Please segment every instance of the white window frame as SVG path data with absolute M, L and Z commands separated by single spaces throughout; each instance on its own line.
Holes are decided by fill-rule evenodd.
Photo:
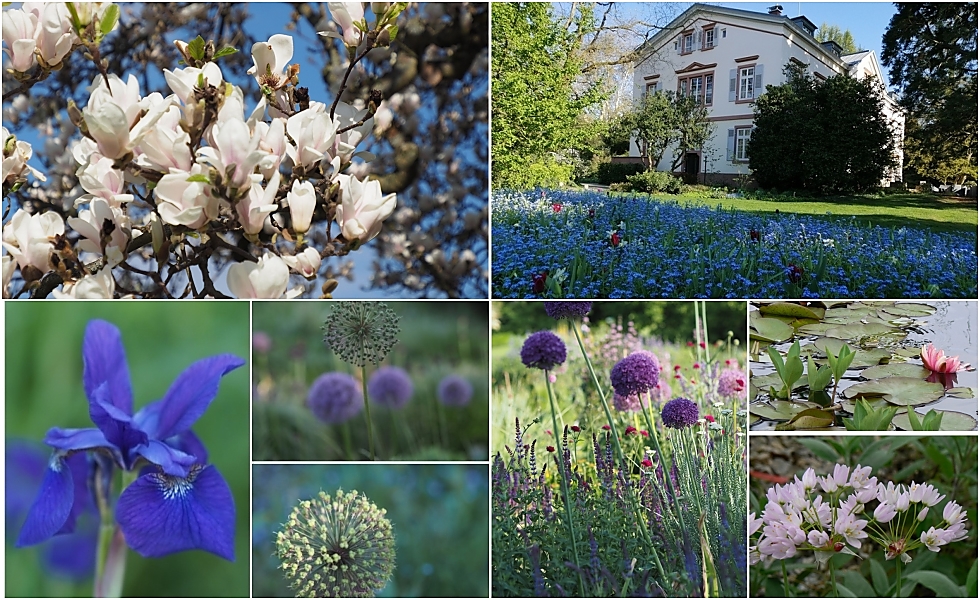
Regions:
M 682 53 L 686 54 L 690 53 L 694 51 L 694 33 L 693 32 L 689 33 L 683 34 L 682 39 Z
M 734 160 L 737 162 L 747 162 L 749 161 L 747 146 L 749 140 L 751 136 L 752 128 L 750 127 L 735 127 L 735 139 Z M 740 146 L 740 140 L 742 143 Z
M 707 107 L 713 105 L 714 85 L 714 74 L 712 73 L 704 76 L 704 103 Z M 708 96 L 708 91 L 709 85 L 708 78 L 711 78 L 710 86 L 711 88 L 711 97 Z
M 688 79 L 689 94 L 695 97 L 698 104 L 702 104 L 703 102 L 704 87 L 703 76 L 694 76 Z M 698 85 L 694 85 L 695 81 L 697 81 Z
M 703 49 L 709 49 L 714 47 L 716 38 L 715 31 L 715 26 L 710 28 L 704 29 L 703 34 Z M 708 39 L 710 34 L 710 40 Z
M 755 99 L 755 65 L 744 67 L 740 67 L 738 71 L 738 101 L 751 100 Z

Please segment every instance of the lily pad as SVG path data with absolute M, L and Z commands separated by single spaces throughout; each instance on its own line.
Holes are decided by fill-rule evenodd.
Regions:
M 750 339 L 755 339 L 768 342 L 781 342 L 792 338 L 795 331 L 793 327 L 777 319 L 765 318 L 757 318 L 750 321 Z
M 939 430 L 942 431 L 970 431 L 976 429 L 978 422 L 973 416 L 964 413 L 953 411 L 936 411 L 943 415 Z M 908 431 L 912 431 L 911 423 L 906 413 L 896 415 L 891 422 L 898 428 Z
M 893 404 L 901 406 L 908 404 L 918 406 L 934 402 L 943 396 L 945 392 L 943 385 L 938 383 L 930 383 L 913 377 L 885 377 L 885 378 L 862 382 L 846 388 L 843 392 L 844 397 L 850 399 L 861 397 L 880 397 Z
M 824 335 L 831 338 L 836 338 L 846 340 L 854 340 L 866 337 L 890 334 L 900 334 L 904 335 L 900 328 L 891 325 L 879 323 L 863 323 L 859 322 L 828 329 L 824 333 Z
M 898 363 L 892 363 L 874 366 L 867 369 L 861 372 L 860 376 L 868 380 L 894 376 L 915 378 L 925 380 L 929 375 L 931 371 L 913 363 L 903 362 Z
M 754 403 L 749 405 L 749 412 L 756 416 L 770 420 L 781 421 L 788 421 L 797 414 L 808 409 L 821 408 L 817 404 L 806 402 L 782 401 L 774 401 L 772 402 L 766 402 Z
M 947 396 L 955 398 L 967 399 L 974 398 L 976 394 L 972 388 L 962 387 L 956 387 L 947 390 L 946 393 Z
M 803 335 L 823 335 L 829 329 L 836 327 L 838 325 L 824 322 L 822 323 L 817 323 L 804 325 L 798 328 L 799 333 Z
M 881 397 L 865 397 L 864 400 L 869 403 L 874 410 L 878 410 L 884 408 L 890 407 L 894 406 Z M 854 414 L 856 401 L 853 399 L 845 399 L 840 402 L 842 409 L 849 413 Z M 908 409 L 905 407 L 898 407 L 898 413 L 904 413 Z
M 882 306 L 880 310 L 895 316 L 908 317 L 917 317 L 933 315 L 936 311 L 936 308 L 927 304 L 911 303 L 900 303 L 887 306 Z
M 810 319 L 818 321 L 824 316 L 824 309 L 815 307 L 811 308 L 798 304 L 786 302 L 776 302 L 774 303 L 761 305 L 758 311 L 767 317 L 779 316 L 784 317 L 790 317 L 793 319 Z

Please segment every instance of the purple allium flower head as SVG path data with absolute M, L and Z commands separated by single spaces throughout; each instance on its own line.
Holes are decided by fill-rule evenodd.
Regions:
M 319 420 L 329 424 L 340 424 L 356 416 L 363 408 L 363 397 L 360 385 L 354 377 L 348 374 L 339 372 L 330 372 L 322 375 L 313 382 L 308 393 L 307 404 L 310 409 Z
M 745 375 L 744 371 L 738 368 L 731 367 L 723 370 L 719 377 L 717 389 L 719 395 L 726 397 L 732 397 L 737 395 L 745 390 Z
M 622 396 L 617 393 L 614 393 L 613 402 L 615 409 L 622 412 L 640 412 L 643 407 L 648 406 L 647 398 L 641 398 L 637 393 L 629 396 Z
M 521 349 L 521 359 L 525 367 L 549 370 L 564 363 L 566 359 L 566 347 L 563 341 L 556 335 L 549 331 L 539 331 L 528 336 Z
M 245 364 L 241 358 L 226 353 L 197 361 L 180 373 L 162 399 L 147 405 L 133 415 L 133 395 L 121 332 L 109 322 L 92 320 L 86 327 L 83 343 L 83 385 L 89 404 L 89 415 L 97 428 L 77 429 L 50 428 L 44 442 L 54 449 L 37 497 L 29 511 L 17 541 L 18 547 L 35 545 L 61 533 L 73 532 L 82 501 L 78 493 L 82 483 L 72 460 L 87 453 L 96 458 L 102 476 L 110 476 L 114 468 L 141 473 L 117 498 L 115 517 L 128 545 L 143 557 L 159 557 L 186 550 L 201 549 L 233 561 L 234 555 L 235 509 L 232 493 L 218 470 L 208 463 L 207 450 L 191 429 L 217 395 L 222 376 Z
M 394 366 L 387 366 L 378 369 L 370 377 L 368 383 L 368 392 L 370 399 L 376 403 L 392 409 L 402 408 L 412 397 L 414 388 L 411 378 L 405 370 Z
M 662 409 L 662 419 L 665 426 L 667 427 L 680 429 L 694 425 L 697 421 L 699 416 L 698 408 L 696 404 L 688 399 L 679 397 L 667 402 Z
M 590 311 L 592 307 L 592 302 L 576 301 L 552 301 L 550 302 L 544 302 L 544 308 L 549 317 L 556 319 L 580 319 L 586 316 Z
M 657 386 L 660 369 L 658 360 L 652 353 L 642 350 L 633 353 L 619 361 L 612 369 L 610 373 L 610 378 L 616 393 L 625 397 L 631 396 L 647 392 Z
M 466 406 L 471 400 L 473 393 L 473 387 L 467 379 L 457 375 L 449 375 L 442 380 L 438 387 L 438 396 L 439 400 L 443 405 L 455 407 L 459 407 Z

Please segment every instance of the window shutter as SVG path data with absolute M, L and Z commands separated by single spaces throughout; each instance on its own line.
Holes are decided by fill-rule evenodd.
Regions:
M 659 80 L 656 84 L 655 89 L 656 92 L 662 91 L 662 82 L 659 82 Z
M 736 101 L 737 95 L 737 74 L 735 68 L 730 71 L 730 82 L 729 97 L 729 101 L 732 102 Z
M 763 65 L 758 63 L 755 67 L 754 96 L 757 97 L 762 94 L 764 90 L 763 85 Z
M 676 45 L 677 50 L 677 54 L 680 54 L 679 55 L 683 53 L 683 34 L 682 34 L 675 45 Z
M 702 44 L 702 34 L 700 29 L 696 29 L 695 31 L 694 38 L 694 44 L 695 48 L 699 48 Z
M 728 162 L 733 162 L 735 158 L 735 129 L 733 128 L 728 130 L 727 157 Z

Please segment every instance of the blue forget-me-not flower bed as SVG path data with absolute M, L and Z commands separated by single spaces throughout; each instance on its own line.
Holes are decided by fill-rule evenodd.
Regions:
M 500 191 L 492 196 L 493 297 L 501 298 L 563 297 L 568 298 L 696 298 L 700 297 L 817 298 L 976 298 L 978 260 L 976 235 L 934 232 L 926 229 L 871 226 L 854 218 L 824 218 L 787 213 L 760 215 L 736 210 L 665 201 L 638 195 L 608 196 L 599 192 L 537 190 L 526 192 Z

